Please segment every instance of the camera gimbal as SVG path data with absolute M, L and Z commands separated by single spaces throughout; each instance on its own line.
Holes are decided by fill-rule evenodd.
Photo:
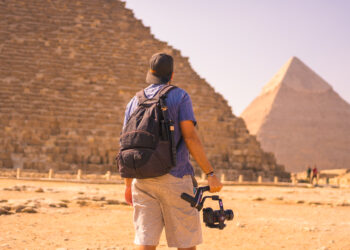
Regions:
M 190 203 L 191 207 L 196 208 L 199 212 L 203 207 L 204 203 L 207 198 L 211 198 L 213 200 L 217 200 L 219 204 L 220 210 L 214 210 L 209 207 L 203 209 L 203 220 L 208 227 L 213 228 L 217 228 L 221 230 L 226 226 L 224 223 L 225 220 L 233 220 L 234 215 L 232 210 L 224 210 L 223 205 L 222 199 L 220 199 L 218 195 L 206 196 L 203 197 L 203 192 L 211 190 L 209 186 L 200 187 L 196 188 L 195 197 L 192 196 L 186 193 L 181 193 L 181 198 Z

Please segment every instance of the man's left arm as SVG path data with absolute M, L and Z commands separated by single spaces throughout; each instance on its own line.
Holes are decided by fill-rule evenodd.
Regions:
M 198 136 L 195 129 L 196 119 L 195 119 L 193 110 L 192 103 L 190 96 L 186 93 L 183 98 L 179 106 L 179 123 L 182 136 L 190 153 L 203 171 L 204 173 L 208 175 L 208 184 L 210 187 L 210 192 L 219 192 L 222 188 L 223 185 L 213 172 L 214 170 L 207 158 L 204 149 Z

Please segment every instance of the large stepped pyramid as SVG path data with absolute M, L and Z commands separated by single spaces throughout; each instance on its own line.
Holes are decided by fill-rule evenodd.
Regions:
M 264 88 L 261 93 L 244 111 L 242 115 L 250 132 L 256 135 L 264 150 L 274 152 L 279 162 L 283 163 L 288 171 L 305 171 L 307 165 L 313 166 L 315 164 L 320 169 L 326 169 L 349 168 L 350 164 L 350 105 L 337 94 L 330 85 L 296 57 L 292 57 L 276 74 Z
M 52 168 L 58 171 L 72 171 L 79 168 L 85 171 L 103 171 L 116 169 L 114 159 L 119 146 L 119 134 L 121 130 L 125 107 L 130 98 L 139 90 L 145 87 L 145 77 L 150 56 L 156 52 L 163 51 L 172 55 L 175 61 L 175 73 L 174 84 L 184 89 L 191 95 L 194 105 L 194 111 L 199 124 L 199 133 L 213 165 L 225 172 L 228 178 L 234 178 L 239 172 L 253 178 L 258 174 L 270 177 L 274 175 L 287 176 L 282 166 L 276 164 L 273 154 L 264 152 L 254 137 L 248 133 L 244 121 L 234 116 L 227 102 L 203 79 L 192 69 L 187 58 L 167 44 L 154 38 L 149 28 L 144 26 L 121 1 L 103 0 L 81 1 L 77 0 L 39 1 L 0 1 L 0 168 L 15 168 L 34 169 L 42 171 Z

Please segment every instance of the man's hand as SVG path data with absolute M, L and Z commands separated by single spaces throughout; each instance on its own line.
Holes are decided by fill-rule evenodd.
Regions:
M 132 192 L 131 187 L 132 179 L 130 178 L 125 178 L 125 200 L 128 204 L 132 206 L 133 205 L 132 200 Z
M 217 175 L 212 175 L 214 176 L 208 176 L 208 184 L 210 188 L 210 191 L 211 193 L 218 192 L 222 189 L 223 185 L 220 181 L 216 176 Z

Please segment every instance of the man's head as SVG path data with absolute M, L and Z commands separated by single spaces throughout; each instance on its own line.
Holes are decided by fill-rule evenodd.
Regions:
M 146 78 L 146 82 L 149 84 L 165 84 L 169 82 L 171 80 L 173 72 L 173 60 L 172 56 L 169 55 L 164 53 L 156 53 L 151 57 L 150 62 L 150 68 L 147 74 Z

